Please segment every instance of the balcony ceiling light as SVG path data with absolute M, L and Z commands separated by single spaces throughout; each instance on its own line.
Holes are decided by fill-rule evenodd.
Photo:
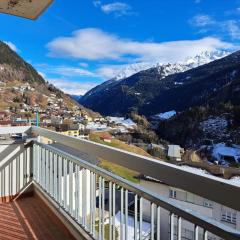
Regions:
M 54 0 L 1 0 L 0 3 L 0 12 L 4 13 L 18 16 L 31 19 L 37 19 L 43 12 L 53 1 Z

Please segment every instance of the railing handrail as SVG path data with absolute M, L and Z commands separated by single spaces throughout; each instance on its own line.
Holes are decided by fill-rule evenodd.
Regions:
M 68 136 L 42 128 L 32 127 L 32 131 L 34 134 L 42 136 L 61 143 L 62 144 L 78 150 L 88 154 L 93 155 L 135 171 L 159 180 L 173 187 L 179 188 L 205 198 L 239 211 L 240 211 L 240 186 L 233 184 L 226 180 L 213 176 L 205 174 L 195 173 L 174 165 L 147 157 L 139 155 L 118 149 L 93 142 Z
M 66 159 L 78 165 L 83 168 L 87 169 L 92 172 L 102 177 L 107 181 L 112 182 L 121 187 L 128 190 L 149 201 L 167 210 L 172 213 L 173 213 L 187 221 L 192 222 L 196 225 L 201 227 L 212 233 L 227 239 L 232 240 L 236 240 L 240 238 L 240 232 L 221 223 L 220 223 L 213 219 L 204 216 L 200 214 L 195 211 L 185 208 L 174 201 L 170 199 L 150 191 L 144 188 L 110 172 L 77 157 L 63 151 L 50 145 L 42 144 L 44 143 L 35 142 L 35 144 L 52 152 L 53 153 L 57 154 L 64 159 Z

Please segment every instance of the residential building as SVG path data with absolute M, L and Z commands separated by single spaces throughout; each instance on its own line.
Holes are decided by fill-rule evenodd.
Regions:
M 62 134 L 74 137 L 78 137 L 79 135 L 79 126 L 76 124 L 58 124 L 60 125 L 56 125 L 55 128 L 56 131 Z
M 171 160 L 180 161 L 181 161 L 181 158 L 183 157 L 181 157 L 184 150 L 178 145 L 169 145 L 168 148 L 168 156 Z
M 227 207 L 220 204 L 197 195 L 183 190 L 178 188 L 175 188 L 156 180 L 148 178 L 140 179 L 140 185 L 145 188 L 150 190 L 157 194 L 170 199 L 180 206 L 184 208 L 189 209 L 204 216 L 217 221 L 217 222 L 222 223 L 235 229 L 240 230 L 240 212 Z M 170 220 L 171 216 L 169 211 L 162 209 L 161 212 L 161 236 L 165 239 L 169 239 L 170 231 Z M 182 223 L 182 238 L 188 240 L 194 240 L 194 226 L 186 221 Z M 151 202 L 147 201 L 143 201 L 143 217 L 146 221 L 150 221 L 151 217 L 149 210 Z M 211 240 L 222 240 L 216 236 L 209 234 L 208 239 Z M 203 239 L 203 231 L 198 234 L 201 236 L 199 239 Z M 177 225 L 175 222 L 175 229 L 177 229 Z

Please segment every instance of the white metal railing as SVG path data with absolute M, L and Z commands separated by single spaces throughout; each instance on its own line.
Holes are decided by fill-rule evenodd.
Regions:
M 106 146 L 86 140 L 82 140 L 60 134 L 56 132 L 40 128 L 33 127 L 32 132 L 38 136 L 42 136 L 82 152 L 86 154 L 98 157 L 127 168 L 159 180 L 169 185 L 170 186 L 185 190 L 210 200 L 240 211 L 240 187 L 229 183 L 229 181 L 209 175 L 204 175 L 186 170 L 178 166 L 143 156 L 138 155 L 114 148 Z
M 16 144 L 10 145 L 0 145 L 0 201 L 8 201 L 13 198 L 27 186 L 31 182 L 32 164 L 32 158 L 31 153 L 32 149 L 30 145 Z
M 26 146 L 20 158 L 11 166 L 9 159 L 9 167 L 6 168 L 9 174 L 2 174 L 0 178 L 0 188 L 4 195 L 12 193 L 4 190 L 5 186 L 9 185 L 10 191 L 17 182 L 18 176 L 21 176 L 21 185 L 15 192 L 19 191 L 21 187 L 32 181 L 36 184 L 63 210 L 94 239 L 119 239 L 123 240 L 140 239 L 172 239 L 185 239 L 183 230 L 187 224 L 193 234 L 195 240 L 223 239 L 235 240 L 240 239 L 240 233 L 236 230 L 196 212 L 184 208 L 173 200 L 154 193 L 147 189 L 126 180 L 78 157 L 74 156 L 51 145 L 35 141 L 32 147 Z M 90 155 L 102 158 L 163 181 L 171 186 L 180 188 L 239 211 L 240 193 L 240 187 L 231 184 L 224 180 L 210 176 L 199 175 L 179 168 L 170 164 L 160 162 L 155 160 L 87 141 L 65 136 L 49 130 L 34 127 L 30 130 L 36 136 L 41 136 Z M 164 235 L 162 229 L 162 220 L 169 221 L 168 233 Z M 147 207 L 150 218 L 146 219 L 143 214 Z M 12 179 L 16 179 L 5 183 L 3 188 L 3 180 Z M 129 202 L 133 203 L 133 208 L 129 209 Z M 20 163 L 21 167 L 12 167 Z M 13 155 L 11 159 L 18 157 Z M 22 169 L 19 173 L 16 169 Z
M 150 235 L 148 239 L 166 239 L 161 237 L 160 225 L 161 211 L 164 209 L 169 212 L 170 220 L 170 234 L 169 239 L 182 239 L 181 231 L 183 222 L 186 221 L 193 224 L 194 228 L 194 235 L 196 240 L 201 236 L 206 240 L 213 234 L 225 239 L 239 239 L 240 233 L 235 230 L 220 223 L 177 205 L 173 200 L 162 197 L 124 179 L 87 162 L 51 146 L 35 142 L 34 145 L 34 171 L 33 179 L 37 183 L 77 222 L 94 238 L 97 239 L 117 239 L 117 234 L 122 240 L 139 239 L 145 239 L 144 234 L 143 225 L 144 221 L 143 216 L 143 205 L 145 201 L 149 202 L 149 209 L 151 218 L 150 223 Z M 133 194 L 134 204 L 134 227 L 130 229 L 130 219 L 128 206 L 130 194 Z M 116 224 L 116 208 L 120 208 L 120 226 Z M 109 237 L 106 238 L 107 224 L 108 224 Z M 174 227 L 177 226 L 177 233 Z M 119 229 L 118 233 L 115 229 Z

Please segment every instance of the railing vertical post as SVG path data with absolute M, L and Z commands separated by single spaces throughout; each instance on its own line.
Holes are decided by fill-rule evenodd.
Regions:
M 173 240 L 174 240 L 174 234 L 175 236 L 174 229 L 174 223 L 175 217 L 174 213 L 171 213 L 170 216 L 170 239 Z
M 33 143 L 32 141 L 30 147 L 29 162 L 29 179 L 30 181 L 34 179 L 35 171 L 33 170 L 37 168 L 34 165 L 36 164 L 36 160 L 35 156 L 36 156 L 35 148 Z
M 196 224 L 194 227 L 194 236 L 195 234 L 194 239 L 197 240 L 199 239 L 199 228 Z
M 115 240 L 116 235 L 115 232 L 115 220 L 116 204 L 116 185 L 117 184 L 113 183 L 113 187 L 112 196 L 113 194 L 112 198 L 113 196 L 112 207 L 113 217 L 112 221 L 113 227 L 113 240 Z
M 157 208 L 157 240 L 160 240 L 161 232 L 161 209 L 159 205 Z
M 69 165 L 69 212 L 72 217 L 73 214 L 73 164 L 70 160 Z
M 178 217 L 178 240 L 181 240 L 182 236 L 181 237 L 182 233 L 182 218 L 180 217 Z
M 63 182 L 63 198 L 64 208 L 67 209 L 67 190 L 68 192 L 67 185 L 67 159 L 63 158 L 64 172 L 63 179 L 64 177 Z
M 95 231 L 96 231 L 95 227 L 96 211 L 96 175 L 97 174 L 93 173 L 93 236 L 95 239 Z
M 82 170 L 82 184 L 83 192 L 82 196 L 83 200 L 82 205 L 83 203 L 82 207 L 83 213 L 83 226 L 86 228 L 88 228 L 87 217 L 88 206 L 87 199 L 88 187 L 87 183 L 88 185 L 87 178 L 87 171 L 84 167 Z
M 137 240 L 137 236 L 138 224 L 138 195 L 135 195 L 134 202 L 134 240 Z
M 94 173 L 90 172 L 90 232 L 92 236 L 93 233 L 93 174 Z
M 58 190 L 57 192 L 58 187 L 57 176 L 58 165 L 58 161 L 57 156 L 58 158 L 57 154 L 54 154 L 54 173 L 53 177 L 54 175 L 53 180 L 53 196 L 56 201 L 57 199 L 57 194 Z
M 61 176 L 63 176 L 62 172 L 63 174 L 62 161 L 63 159 L 59 154 L 58 159 L 58 164 L 59 162 L 58 168 L 59 166 L 58 173 L 58 199 L 60 200 L 58 200 L 61 207 L 63 204 L 63 198 L 62 193 L 63 189 L 62 185 L 63 177 Z
M 121 186 L 121 208 L 120 223 L 120 236 L 121 238 L 119 239 L 124 240 L 123 234 L 124 230 L 123 232 L 124 228 L 123 229 L 124 221 L 124 190 Z
M 128 238 L 128 190 L 125 190 L 125 240 L 129 239 Z
M 79 172 L 80 170 L 78 165 L 76 165 L 75 181 L 75 218 L 78 222 L 79 220 Z
M 204 240 L 208 240 L 208 231 L 204 230 Z
M 102 204 L 101 199 L 102 201 L 102 178 L 100 175 L 99 180 L 99 184 L 98 199 L 99 215 L 99 230 L 98 228 L 99 232 L 98 230 L 99 236 L 99 240 L 101 240 L 102 234 L 102 225 L 101 227 L 102 221 L 101 223 L 102 219 L 102 212 L 101 208 Z
M 154 220 L 155 216 L 155 210 L 154 212 L 155 208 L 155 204 L 153 203 L 151 203 L 151 240 L 154 240 L 154 236 L 155 226 Z
M 139 204 L 139 216 L 140 214 L 139 219 L 139 240 L 142 240 L 143 223 L 143 199 L 144 198 L 140 197 Z
M 54 153 L 51 151 L 50 150 L 48 155 L 49 157 L 49 167 L 50 165 L 49 170 L 49 191 L 51 196 L 53 197 L 53 166 L 54 162 L 53 161 L 53 157 Z
M 113 214 L 112 209 L 112 182 L 109 182 L 109 240 L 112 240 L 112 218 Z
M 105 235 L 105 222 L 104 224 L 105 216 L 105 180 L 106 179 L 102 178 L 102 239 L 104 239 Z

